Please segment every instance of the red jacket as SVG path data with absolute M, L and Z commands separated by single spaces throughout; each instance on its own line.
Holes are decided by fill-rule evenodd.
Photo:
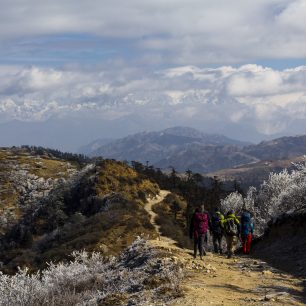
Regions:
M 193 216 L 191 221 L 190 232 L 190 236 L 192 236 L 193 235 L 196 239 L 199 235 L 206 234 L 209 228 L 209 218 L 208 213 L 195 212 Z

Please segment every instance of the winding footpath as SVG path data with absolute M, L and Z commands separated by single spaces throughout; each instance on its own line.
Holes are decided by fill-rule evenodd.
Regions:
M 184 292 L 184 296 L 175 300 L 171 305 L 177 306 L 233 305 L 306 305 L 305 295 L 303 298 L 303 280 L 294 277 L 270 266 L 266 262 L 244 256 L 238 256 L 231 259 L 226 259 L 225 256 L 214 254 L 208 251 L 202 262 L 200 259 L 193 259 L 191 250 L 179 248 L 173 240 L 167 237 L 161 235 L 160 228 L 155 222 L 156 214 L 152 209 L 154 205 L 160 202 L 165 198 L 169 191 L 161 190 L 160 195 L 153 199 L 149 200 L 145 207 L 146 211 L 150 214 L 152 224 L 160 236 L 156 239 L 151 241 L 152 245 L 161 250 L 168 253 L 174 262 L 182 266 L 185 273 L 181 286 Z
M 144 208 L 149 213 L 150 217 L 150 221 L 154 227 L 159 236 L 161 235 L 160 231 L 160 227 L 155 221 L 157 215 L 152 209 L 153 206 L 158 203 L 162 202 L 165 198 L 170 192 L 165 190 L 160 190 L 160 193 L 156 197 L 152 199 L 148 199 L 148 201 Z

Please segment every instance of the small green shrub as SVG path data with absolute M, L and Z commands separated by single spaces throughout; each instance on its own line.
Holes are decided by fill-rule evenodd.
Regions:
M 171 209 L 172 201 L 168 201 L 157 204 L 153 208 L 154 211 L 158 216 L 156 220 L 157 224 L 160 225 L 160 228 L 162 235 L 167 236 L 171 238 L 177 242 L 178 246 L 186 248 L 192 248 L 192 243 L 188 236 L 188 231 L 183 213 L 179 214 L 176 219 Z M 166 197 L 171 200 L 175 197 Z

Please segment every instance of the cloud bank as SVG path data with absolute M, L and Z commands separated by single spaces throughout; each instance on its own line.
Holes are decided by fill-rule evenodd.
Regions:
M 306 120 L 306 67 L 302 66 L 293 69 L 275 70 L 256 65 L 246 65 L 239 67 L 224 66 L 217 68 L 202 68 L 194 66 L 184 66 L 147 73 L 140 69 L 120 66 L 107 70 L 56 69 L 33 67 L 29 68 L 0 66 L 0 78 L 5 81 L 0 84 L 0 123 L 15 120 L 33 122 L 43 122 L 52 118 L 68 119 L 72 117 L 77 118 L 81 121 L 86 117 L 111 123 L 120 120 L 129 125 L 132 119 L 138 130 L 158 128 L 153 122 L 158 122 L 158 126 L 189 125 L 218 132 L 226 131 L 229 125 L 242 128 L 248 125 L 253 132 L 268 136 L 280 133 L 289 134 L 295 132 L 291 128 L 294 120 Z

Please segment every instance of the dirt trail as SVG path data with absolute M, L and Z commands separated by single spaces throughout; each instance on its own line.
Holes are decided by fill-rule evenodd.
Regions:
M 174 245 L 175 243 L 176 242 L 167 237 L 163 236 L 162 235 L 160 231 L 160 226 L 156 223 L 156 219 L 157 215 L 152 209 L 152 207 L 156 204 L 161 202 L 170 192 L 166 190 L 160 190 L 160 194 L 154 198 L 153 199 L 149 199 L 147 204 L 145 206 L 145 210 L 148 212 L 150 216 L 150 220 L 155 229 L 158 234 L 158 240 L 166 242 L 166 244 Z
M 305 296 L 303 299 L 303 280 L 284 273 L 271 267 L 265 262 L 245 256 L 238 256 L 228 260 L 225 256 L 215 254 L 208 252 L 203 261 L 199 259 L 193 259 L 191 250 L 183 249 L 176 246 L 174 241 L 161 235 L 159 227 L 155 221 L 156 214 L 152 210 L 152 206 L 161 201 L 169 193 L 166 191 L 161 191 L 160 196 L 152 200 L 146 205 L 146 209 L 151 217 L 151 222 L 155 227 L 160 236 L 158 239 L 150 241 L 154 246 L 169 253 L 169 257 L 182 266 L 185 272 L 185 276 L 182 283 L 182 287 L 184 291 L 184 297 L 178 299 L 170 305 L 196 306 L 205 305 L 306 305 Z

